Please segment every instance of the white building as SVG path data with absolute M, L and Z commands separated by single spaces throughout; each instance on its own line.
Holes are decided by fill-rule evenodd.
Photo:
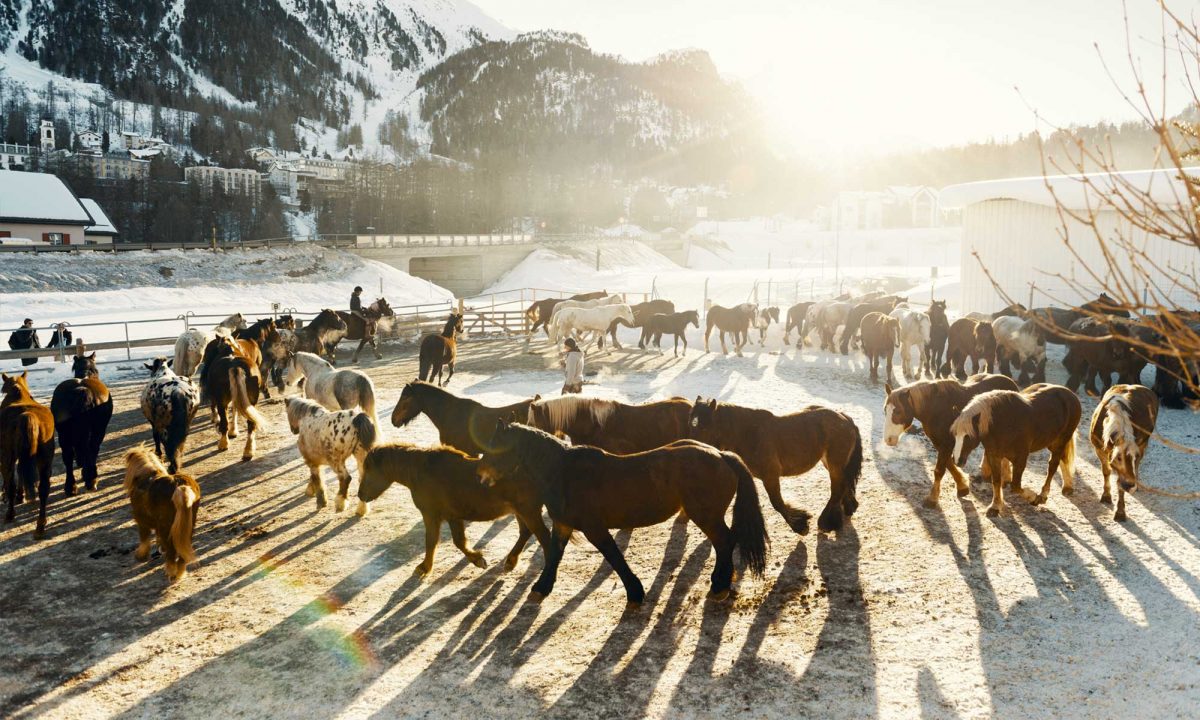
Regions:
M 1132 193 L 1147 193 L 1158 205 L 1179 207 L 1179 199 L 1187 197 L 1183 184 L 1174 171 L 1158 170 L 1107 174 L 1021 178 L 961 184 L 945 188 L 940 195 L 941 207 L 963 209 L 961 308 L 965 311 L 993 312 L 1007 305 L 996 286 L 1017 302 L 1034 306 L 1078 304 L 1093 299 L 1112 278 L 1093 279 L 1084 266 L 1101 273 L 1109 271 L 1096 232 L 1079 220 L 1060 214 L 1058 206 L 1085 215 L 1093 207 L 1096 225 L 1120 265 L 1132 266 L 1127 253 L 1110 240 L 1123 237 L 1151 259 L 1159 268 L 1147 268 L 1150 277 L 1126 276 L 1139 295 L 1150 282 L 1165 290 L 1175 287 L 1173 301 L 1191 308 L 1196 300 L 1174 283 L 1181 276 L 1197 277 L 1199 253 L 1195 247 L 1178 243 L 1134 228 L 1101 199 L 1120 192 L 1127 197 Z M 1063 240 L 1064 232 L 1071 244 L 1070 249 Z M 997 285 L 984 273 L 985 266 Z
M 237 194 L 248 195 L 256 204 L 261 196 L 261 175 L 257 170 L 208 166 L 193 166 L 185 169 L 185 179 L 189 182 L 195 181 L 205 188 L 210 189 L 215 186 L 220 186 L 226 194 Z
M 80 198 L 80 202 L 95 222 L 84 229 L 84 238 L 85 244 L 113 244 L 118 236 L 119 232 L 107 215 L 95 200 L 88 198 Z
M 829 207 L 820 211 L 818 218 L 828 223 L 829 229 L 856 230 L 866 230 L 886 228 L 934 227 L 940 226 L 940 208 L 937 190 L 926 186 L 888 186 L 884 191 L 843 191 L 838 193 Z
M 6 143 L 0 143 L 0 170 L 25 170 L 32 166 L 31 161 L 36 149 L 29 145 Z
M 0 171 L 0 239 L 27 240 L 31 242 L 58 245 L 85 244 L 85 228 L 97 224 L 70 188 L 56 175 L 33 172 Z
M 84 130 L 76 134 L 76 139 L 83 150 L 99 150 L 102 148 L 103 140 L 102 134 L 92 130 Z
M 43 153 L 49 153 L 55 150 L 56 144 L 55 128 L 52 120 L 41 120 L 39 127 L 40 148 Z

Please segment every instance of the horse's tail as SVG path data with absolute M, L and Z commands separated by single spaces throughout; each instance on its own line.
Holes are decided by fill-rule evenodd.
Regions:
M 1076 431 L 1072 428 L 1070 437 L 1068 441 L 1065 445 L 1060 464 L 1064 485 L 1073 482 L 1076 451 L 1076 443 L 1077 435 Z
M 364 452 L 374 446 L 377 436 L 376 424 L 373 416 L 365 413 L 356 414 L 352 421 L 352 426 L 355 431 L 357 440 L 360 447 Z
M 848 422 L 855 432 L 854 445 L 850 455 L 842 469 L 843 497 L 847 497 L 855 501 L 850 507 L 856 507 L 856 496 L 857 482 L 861 476 L 863 456 L 863 447 L 861 434 L 856 424 L 847 417 Z M 848 514 L 853 514 L 851 510 Z
M 419 373 L 418 378 L 422 381 L 426 381 L 430 379 L 430 377 L 432 362 L 428 355 L 432 354 L 424 351 L 423 347 L 419 357 Z
M 37 484 L 38 476 L 36 458 L 38 447 L 38 434 L 36 424 L 32 416 L 26 414 L 21 417 L 15 430 L 16 434 L 16 456 L 17 474 L 28 500 L 32 498 Z
M 236 411 L 248 420 L 257 425 L 266 423 L 265 417 L 261 414 L 250 400 L 247 388 L 247 371 L 240 367 L 233 367 L 229 369 L 229 381 L 233 404 Z
M 769 539 L 761 509 L 753 476 L 739 456 L 731 452 L 721 452 L 722 458 L 737 477 L 737 487 L 733 510 L 733 520 L 731 530 L 735 544 L 740 550 L 741 556 L 749 569 L 755 576 L 761 577 L 765 569 L 769 543 Z
M 169 402 L 171 407 L 170 418 L 167 428 L 165 443 L 167 459 L 172 466 L 178 467 L 178 455 L 186 440 L 189 431 L 191 411 L 187 396 L 182 392 L 176 392 L 171 395 Z
M 183 333 L 177 339 L 174 348 L 174 360 L 173 364 L 175 372 L 179 375 L 190 377 L 194 369 L 191 367 L 189 355 L 190 339 L 188 333 Z
M 195 560 L 195 554 L 192 542 L 192 537 L 194 529 L 193 518 L 193 507 L 199 499 L 196 492 L 188 485 L 181 485 L 176 487 L 172 497 L 172 501 L 175 513 L 170 530 L 170 538 L 180 562 L 185 565 Z
M 525 316 L 531 323 L 536 322 L 539 318 L 540 313 L 539 310 L 539 305 L 537 301 L 534 301 L 525 312 Z

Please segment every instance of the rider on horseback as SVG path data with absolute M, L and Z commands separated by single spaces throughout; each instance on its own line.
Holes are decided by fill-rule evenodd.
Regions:
M 350 299 L 350 313 L 355 316 L 359 317 L 366 321 L 367 319 L 363 313 L 362 308 L 361 295 L 364 289 L 360 286 L 356 286 L 354 289 Z

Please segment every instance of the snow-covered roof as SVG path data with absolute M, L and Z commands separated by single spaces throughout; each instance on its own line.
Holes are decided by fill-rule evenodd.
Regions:
M 12 222 L 49 222 L 74 225 L 93 225 L 93 220 L 68 186 L 57 176 L 41 173 L 0 170 L 0 219 Z
M 907 186 L 893 185 L 887 187 L 887 192 L 899 198 L 906 200 L 911 200 L 921 193 L 926 192 L 936 194 L 936 191 L 931 188 L 922 185 L 914 186 Z
M 1009 199 L 1053 207 L 1061 204 L 1064 208 L 1081 210 L 1097 206 L 1105 196 L 1121 193 L 1128 196 L 1132 193 L 1147 194 L 1154 202 L 1166 205 L 1178 205 L 1187 195 L 1183 181 L 1174 168 L 1113 173 L 1092 173 L 1077 175 L 1042 176 L 982 181 L 948 186 L 941 191 L 939 200 L 942 207 L 948 209 L 960 208 L 991 200 Z M 1185 168 L 1189 177 L 1200 179 L 1200 168 Z
M 95 223 L 85 227 L 85 234 L 115 236 L 119 234 L 117 230 L 100 206 L 95 200 L 87 198 L 80 198 L 79 201 L 84 207 Z

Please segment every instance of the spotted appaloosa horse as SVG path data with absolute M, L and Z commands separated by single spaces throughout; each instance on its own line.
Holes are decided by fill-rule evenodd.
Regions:
M 364 459 L 376 440 L 374 417 L 358 410 L 328 411 L 318 403 L 304 398 L 290 397 L 286 403 L 289 426 L 293 434 L 297 435 L 299 451 L 310 472 L 306 495 L 316 498 L 317 510 L 323 509 L 327 503 L 325 490 L 320 471 L 324 464 L 332 468 L 339 482 L 339 490 L 335 500 L 335 510 L 340 513 L 345 507 L 351 475 L 345 465 L 347 458 L 355 457 L 361 481 Z M 370 507 L 361 501 L 357 512 L 359 516 L 366 515 Z
M 200 404 L 199 389 L 190 379 L 176 375 L 171 368 L 173 361 L 165 357 L 157 357 L 150 363 L 144 363 L 144 367 L 149 370 L 151 379 L 142 392 L 140 402 L 143 413 L 151 427 L 156 455 L 165 458 L 169 473 L 176 473 L 183 465 L 183 453 L 192 420 Z

